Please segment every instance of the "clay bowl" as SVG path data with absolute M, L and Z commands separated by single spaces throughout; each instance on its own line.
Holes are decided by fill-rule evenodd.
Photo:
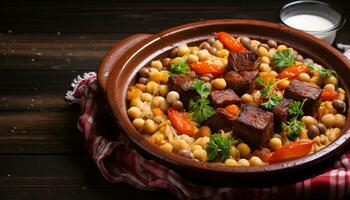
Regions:
M 181 173 L 186 178 L 208 185 L 266 185 L 288 183 L 303 179 L 316 173 L 327 162 L 321 162 L 339 154 L 349 140 L 350 134 L 349 130 L 350 122 L 349 112 L 347 116 L 347 120 L 342 134 L 337 140 L 318 152 L 302 158 L 286 162 L 259 167 L 228 167 L 218 164 L 192 161 L 174 154 L 161 151 L 158 147 L 147 141 L 133 126 L 128 118 L 126 96 L 129 85 L 133 83 L 138 71 L 152 60 L 162 56 L 172 48 L 182 43 L 198 43 L 211 37 L 215 31 L 225 31 L 233 34 L 246 36 L 263 41 L 274 39 L 279 43 L 283 43 L 294 48 L 303 55 L 312 59 L 324 66 L 331 67 L 339 74 L 342 87 L 346 90 L 347 101 L 349 101 L 349 95 L 350 79 L 347 77 L 350 71 L 350 63 L 340 52 L 324 42 L 312 36 L 300 31 L 292 29 L 280 24 L 251 20 L 223 19 L 197 22 L 175 27 L 153 35 L 139 35 L 128 38 L 120 43 L 107 54 L 101 64 L 98 78 L 101 85 L 105 90 L 113 115 L 126 134 L 138 149 L 147 156 Z

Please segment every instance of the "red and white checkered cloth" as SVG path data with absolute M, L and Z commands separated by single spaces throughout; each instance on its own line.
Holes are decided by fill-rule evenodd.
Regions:
M 123 132 L 116 132 L 116 130 L 121 130 L 114 127 L 113 122 L 106 108 L 106 102 L 101 102 L 101 93 L 99 93 L 95 73 L 89 73 L 81 77 L 79 76 L 72 85 L 75 89 L 67 93 L 66 98 L 72 102 L 80 102 L 81 106 L 81 115 L 78 121 L 78 128 L 82 132 L 85 139 L 87 148 L 96 162 L 101 172 L 106 179 L 111 182 L 124 182 L 134 187 L 144 190 L 152 190 L 165 189 L 180 199 L 280 199 L 350 199 L 350 151 L 341 156 L 335 163 L 330 163 L 329 168 L 325 169 L 323 173 L 304 181 L 289 185 L 264 188 L 207 187 L 192 183 L 182 178 L 180 174 L 153 160 L 146 159 L 130 146 L 130 142 Z M 108 130 L 103 130 L 98 127 L 99 121 L 102 121 L 110 126 Z

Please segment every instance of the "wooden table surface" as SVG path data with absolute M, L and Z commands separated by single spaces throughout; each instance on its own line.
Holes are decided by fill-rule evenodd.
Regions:
M 199 20 L 223 18 L 240 18 L 257 19 L 278 22 L 278 9 L 288 1 L 215 1 L 209 2 L 171 1 L 164 3 L 136 1 L 131 3 L 125 0 L 115 3 L 111 2 L 75 1 L 71 4 L 67 1 L 28 1 L 21 3 L 16 0 L 2 0 L 0 4 L 0 140 L 0 199 L 116 199 L 124 195 L 133 200 L 137 197 L 159 199 L 174 199 L 172 195 L 166 191 L 156 191 L 150 192 L 138 190 L 125 184 L 112 184 L 104 180 L 85 149 L 81 135 L 76 127 L 76 121 L 79 114 L 78 106 L 68 105 L 63 98 L 66 90 L 70 89 L 70 83 L 77 75 L 90 71 L 95 71 L 103 55 L 118 41 L 134 33 L 155 33 L 170 27 Z M 337 41 L 350 43 L 350 27 L 348 22 L 339 33 Z M 341 7 L 346 15 L 350 16 L 350 5 L 345 1 L 333 1 L 333 3 Z

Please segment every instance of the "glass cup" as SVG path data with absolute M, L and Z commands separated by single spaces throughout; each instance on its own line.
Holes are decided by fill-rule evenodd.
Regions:
M 334 42 L 336 35 L 337 31 L 345 24 L 346 20 L 340 9 L 334 6 L 327 3 L 323 2 L 308 0 L 300 0 L 302 1 L 297 1 L 287 4 L 281 8 L 280 13 L 280 19 L 282 23 L 290 27 L 298 29 L 310 34 L 331 44 Z M 321 26 L 319 30 L 310 30 L 306 27 L 302 27 L 301 24 L 295 24 L 295 22 L 291 25 L 292 16 L 302 15 L 314 16 L 322 18 L 329 21 L 331 25 L 325 29 L 321 28 Z M 289 23 L 288 22 L 287 18 L 290 18 Z M 306 16 L 304 20 L 307 20 Z

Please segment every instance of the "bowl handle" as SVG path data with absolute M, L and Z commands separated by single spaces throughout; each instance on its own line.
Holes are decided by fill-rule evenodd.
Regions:
M 120 59 L 126 51 L 132 47 L 137 43 L 149 37 L 152 34 L 136 34 L 130 36 L 119 42 L 104 56 L 99 66 L 97 77 L 100 87 L 106 92 L 106 88 L 108 77 L 114 66 L 115 60 Z

